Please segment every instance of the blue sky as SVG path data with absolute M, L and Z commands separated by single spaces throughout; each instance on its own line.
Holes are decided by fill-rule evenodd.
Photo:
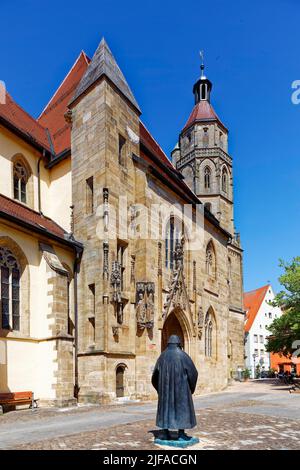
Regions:
M 299 184 L 300 105 L 291 104 L 292 82 L 300 78 L 300 64 L 298 50 L 300 39 L 300 3 L 296 0 L 209 1 L 197 0 L 107 1 L 102 0 L 70 1 L 13 1 L 1 0 L 1 63 L 0 80 L 4 80 L 8 90 L 20 105 L 34 116 L 38 115 L 82 49 L 91 56 L 104 35 L 130 85 L 143 112 L 142 119 L 165 150 L 169 154 L 193 106 L 192 86 L 199 75 L 199 49 L 205 49 L 206 75 L 213 81 L 212 103 L 217 113 L 230 131 L 230 153 L 234 160 L 235 211 L 236 229 L 240 231 L 244 250 L 244 286 L 247 291 L 269 282 L 278 290 L 278 258 L 290 259 L 299 254 L 300 210 Z

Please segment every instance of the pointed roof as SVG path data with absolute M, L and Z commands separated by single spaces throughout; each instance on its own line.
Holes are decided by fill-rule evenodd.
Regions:
M 115 59 L 104 38 L 103 37 L 95 53 L 89 66 L 81 80 L 73 98 L 70 104 L 76 100 L 92 86 L 99 81 L 102 76 L 106 76 L 118 89 L 137 110 L 141 113 L 139 106 L 126 80 Z
M 255 290 L 244 293 L 244 307 L 247 312 L 246 315 L 245 332 L 249 332 L 260 308 L 267 292 L 271 285 L 269 284 Z
M 0 122 L 2 121 L 6 127 L 11 129 L 19 134 L 28 141 L 34 145 L 36 145 L 50 151 L 50 147 L 46 129 L 41 125 L 19 105 L 15 102 L 8 92 L 6 91 L 5 102 L 0 104 Z
M 213 122 L 213 121 L 217 122 L 226 130 L 226 128 L 217 115 L 209 101 L 205 100 L 200 100 L 194 107 L 183 129 L 183 132 L 189 128 L 189 127 L 197 122 Z
M 60 154 L 65 150 L 71 148 L 71 125 L 67 123 L 64 117 L 67 110 L 67 105 L 74 95 L 76 89 L 80 81 L 87 69 L 90 62 L 90 60 L 83 50 L 79 55 L 68 73 L 40 115 L 37 120 L 40 124 L 49 130 L 54 148 L 56 154 Z

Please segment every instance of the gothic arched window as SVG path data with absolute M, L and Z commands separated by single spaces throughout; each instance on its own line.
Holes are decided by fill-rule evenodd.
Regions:
M 216 273 L 216 259 L 214 247 L 212 242 L 209 242 L 206 249 L 206 272 L 209 276 L 214 277 L 215 277 Z
M 209 310 L 206 315 L 205 320 L 205 356 L 208 357 L 212 357 L 213 355 L 213 338 L 214 320 L 213 315 L 210 310 Z
M 211 185 L 211 171 L 209 167 L 207 165 L 204 170 L 204 185 L 205 189 L 210 189 Z
M 26 169 L 24 165 L 21 161 L 18 161 L 14 163 L 13 173 L 14 191 L 14 199 L 18 200 L 24 203 L 28 202 L 27 201 L 26 188 L 29 177 L 28 171 Z
M 174 253 L 176 245 L 176 242 L 180 242 L 182 240 L 183 230 L 183 225 L 181 221 L 173 216 L 171 216 L 168 222 L 165 233 L 165 264 L 166 268 L 173 269 L 174 265 Z
M 222 171 L 222 191 L 226 193 L 228 192 L 228 176 L 226 168 L 224 167 Z
M 0 246 L 0 278 L 1 288 L 0 292 L 1 302 L 1 324 L 3 329 L 7 329 L 20 330 L 20 270 L 18 262 L 10 250 Z

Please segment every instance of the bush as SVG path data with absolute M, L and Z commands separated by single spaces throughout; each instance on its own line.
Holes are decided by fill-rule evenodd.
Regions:
M 251 374 L 251 373 L 250 369 L 247 368 L 242 371 L 242 376 L 244 380 L 246 380 L 250 378 Z

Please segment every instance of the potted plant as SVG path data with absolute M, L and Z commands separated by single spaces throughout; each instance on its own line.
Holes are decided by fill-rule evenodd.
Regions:
M 247 368 L 242 371 L 242 376 L 244 380 L 245 381 L 246 381 L 250 378 L 251 374 L 251 371 Z

